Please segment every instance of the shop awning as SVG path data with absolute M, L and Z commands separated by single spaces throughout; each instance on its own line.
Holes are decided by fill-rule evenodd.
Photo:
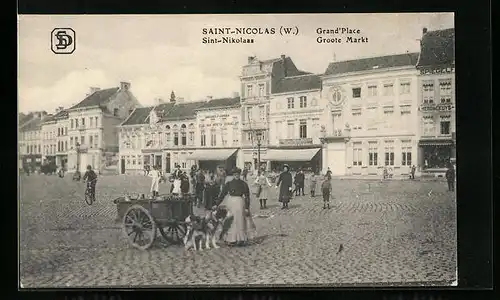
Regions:
M 311 148 L 309 149 L 284 149 L 280 150 L 276 149 L 268 149 L 266 154 L 263 158 L 269 161 L 310 161 L 322 148 Z
M 451 140 L 420 140 L 419 143 L 419 145 L 424 146 L 446 146 L 453 145 L 453 141 Z
M 189 160 L 210 161 L 223 161 L 235 154 L 235 152 L 239 149 L 201 149 L 199 150 L 195 150 L 192 154 L 188 155 L 187 159 Z

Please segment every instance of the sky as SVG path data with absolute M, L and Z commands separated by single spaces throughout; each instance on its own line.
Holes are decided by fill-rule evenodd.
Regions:
M 121 81 L 130 82 L 132 92 L 143 106 L 153 105 L 156 98 L 169 99 L 171 91 L 188 101 L 204 100 L 209 96 L 216 98 L 229 96 L 240 90 L 239 77 L 249 55 L 262 60 L 276 58 L 283 54 L 290 56 L 299 69 L 318 74 L 323 73 L 330 62 L 385 55 L 419 51 L 419 41 L 424 27 L 434 30 L 454 27 L 454 13 L 402 13 L 398 14 L 363 14 L 239 15 L 33 15 L 18 15 L 18 106 L 20 112 L 43 110 L 52 113 L 59 106 L 67 108 L 83 100 L 91 87 L 109 88 L 118 86 Z M 298 28 L 298 34 L 289 36 L 273 35 L 247 35 L 243 37 L 255 39 L 253 44 L 202 44 L 202 28 L 239 27 L 280 28 L 281 26 Z M 317 28 L 330 29 L 344 27 L 361 30 L 359 36 L 368 37 L 368 43 L 351 44 L 347 43 L 338 44 L 317 43 L 317 37 L 345 37 L 349 35 L 318 35 Z M 76 50 L 72 55 L 56 55 L 51 50 L 51 31 L 55 28 L 73 28 L 76 33 Z M 235 38 L 240 35 L 228 35 Z

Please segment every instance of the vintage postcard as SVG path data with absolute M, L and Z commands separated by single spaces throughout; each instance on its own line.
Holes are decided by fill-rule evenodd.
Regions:
M 23 288 L 239 286 L 452 286 L 457 284 L 456 155 L 455 38 L 454 13 L 402 13 L 384 14 L 72 15 L 18 15 L 19 54 L 18 145 L 19 193 L 19 283 Z

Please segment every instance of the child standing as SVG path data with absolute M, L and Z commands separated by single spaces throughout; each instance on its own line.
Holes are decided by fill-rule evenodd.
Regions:
M 272 186 L 268 179 L 265 175 L 263 171 L 259 170 L 256 178 L 254 184 L 255 184 L 257 189 L 256 192 L 256 196 L 259 200 L 260 204 L 260 209 L 264 209 L 267 208 L 267 203 L 269 187 L 271 187 Z
M 324 179 L 321 186 L 324 203 L 323 209 L 327 209 L 326 208 L 330 209 L 330 198 L 332 187 L 331 182 L 328 175 L 325 175 Z
M 315 197 L 315 193 L 317 182 L 317 178 L 315 173 L 314 172 L 311 174 L 310 183 L 310 189 L 311 197 Z

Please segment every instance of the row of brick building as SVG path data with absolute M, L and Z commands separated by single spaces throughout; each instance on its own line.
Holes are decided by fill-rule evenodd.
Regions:
M 79 104 L 67 110 L 62 110 L 42 121 L 21 124 L 21 133 L 25 135 L 40 127 L 42 150 L 40 161 L 54 153 L 57 162 L 63 162 L 66 154 L 68 170 L 76 168 L 77 157 L 76 142 L 79 146 L 80 164 L 91 164 L 99 168 L 116 165 L 116 171 L 121 174 L 142 172 L 145 165 L 157 165 L 168 174 L 176 164 L 186 169 L 195 164 L 208 169 L 220 164 L 256 169 L 258 160 L 267 169 L 279 168 L 284 162 L 294 167 L 307 167 L 323 171 L 329 168 L 336 175 L 379 175 L 387 165 L 396 174 L 407 174 L 412 164 L 424 172 L 442 172 L 447 162 L 455 160 L 455 120 L 454 29 L 430 31 L 423 29 L 420 53 L 408 53 L 329 63 L 324 74 L 313 74 L 299 69 L 290 57 L 285 55 L 264 61 L 251 56 L 241 70 L 239 95 L 220 99 L 207 98 L 196 102 L 187 102 L 172 93 L 169 101 L 158 100 L 155 106 L 144 107 L 131 95 L 129 83 L 123 83 L 119 88 L 94 91 Z M 37 139 L 21 139 L 21 154 Z M 42 132 L 53 132 L 48 137 Z M 57 160 L 59 153 L 63 160 Z

